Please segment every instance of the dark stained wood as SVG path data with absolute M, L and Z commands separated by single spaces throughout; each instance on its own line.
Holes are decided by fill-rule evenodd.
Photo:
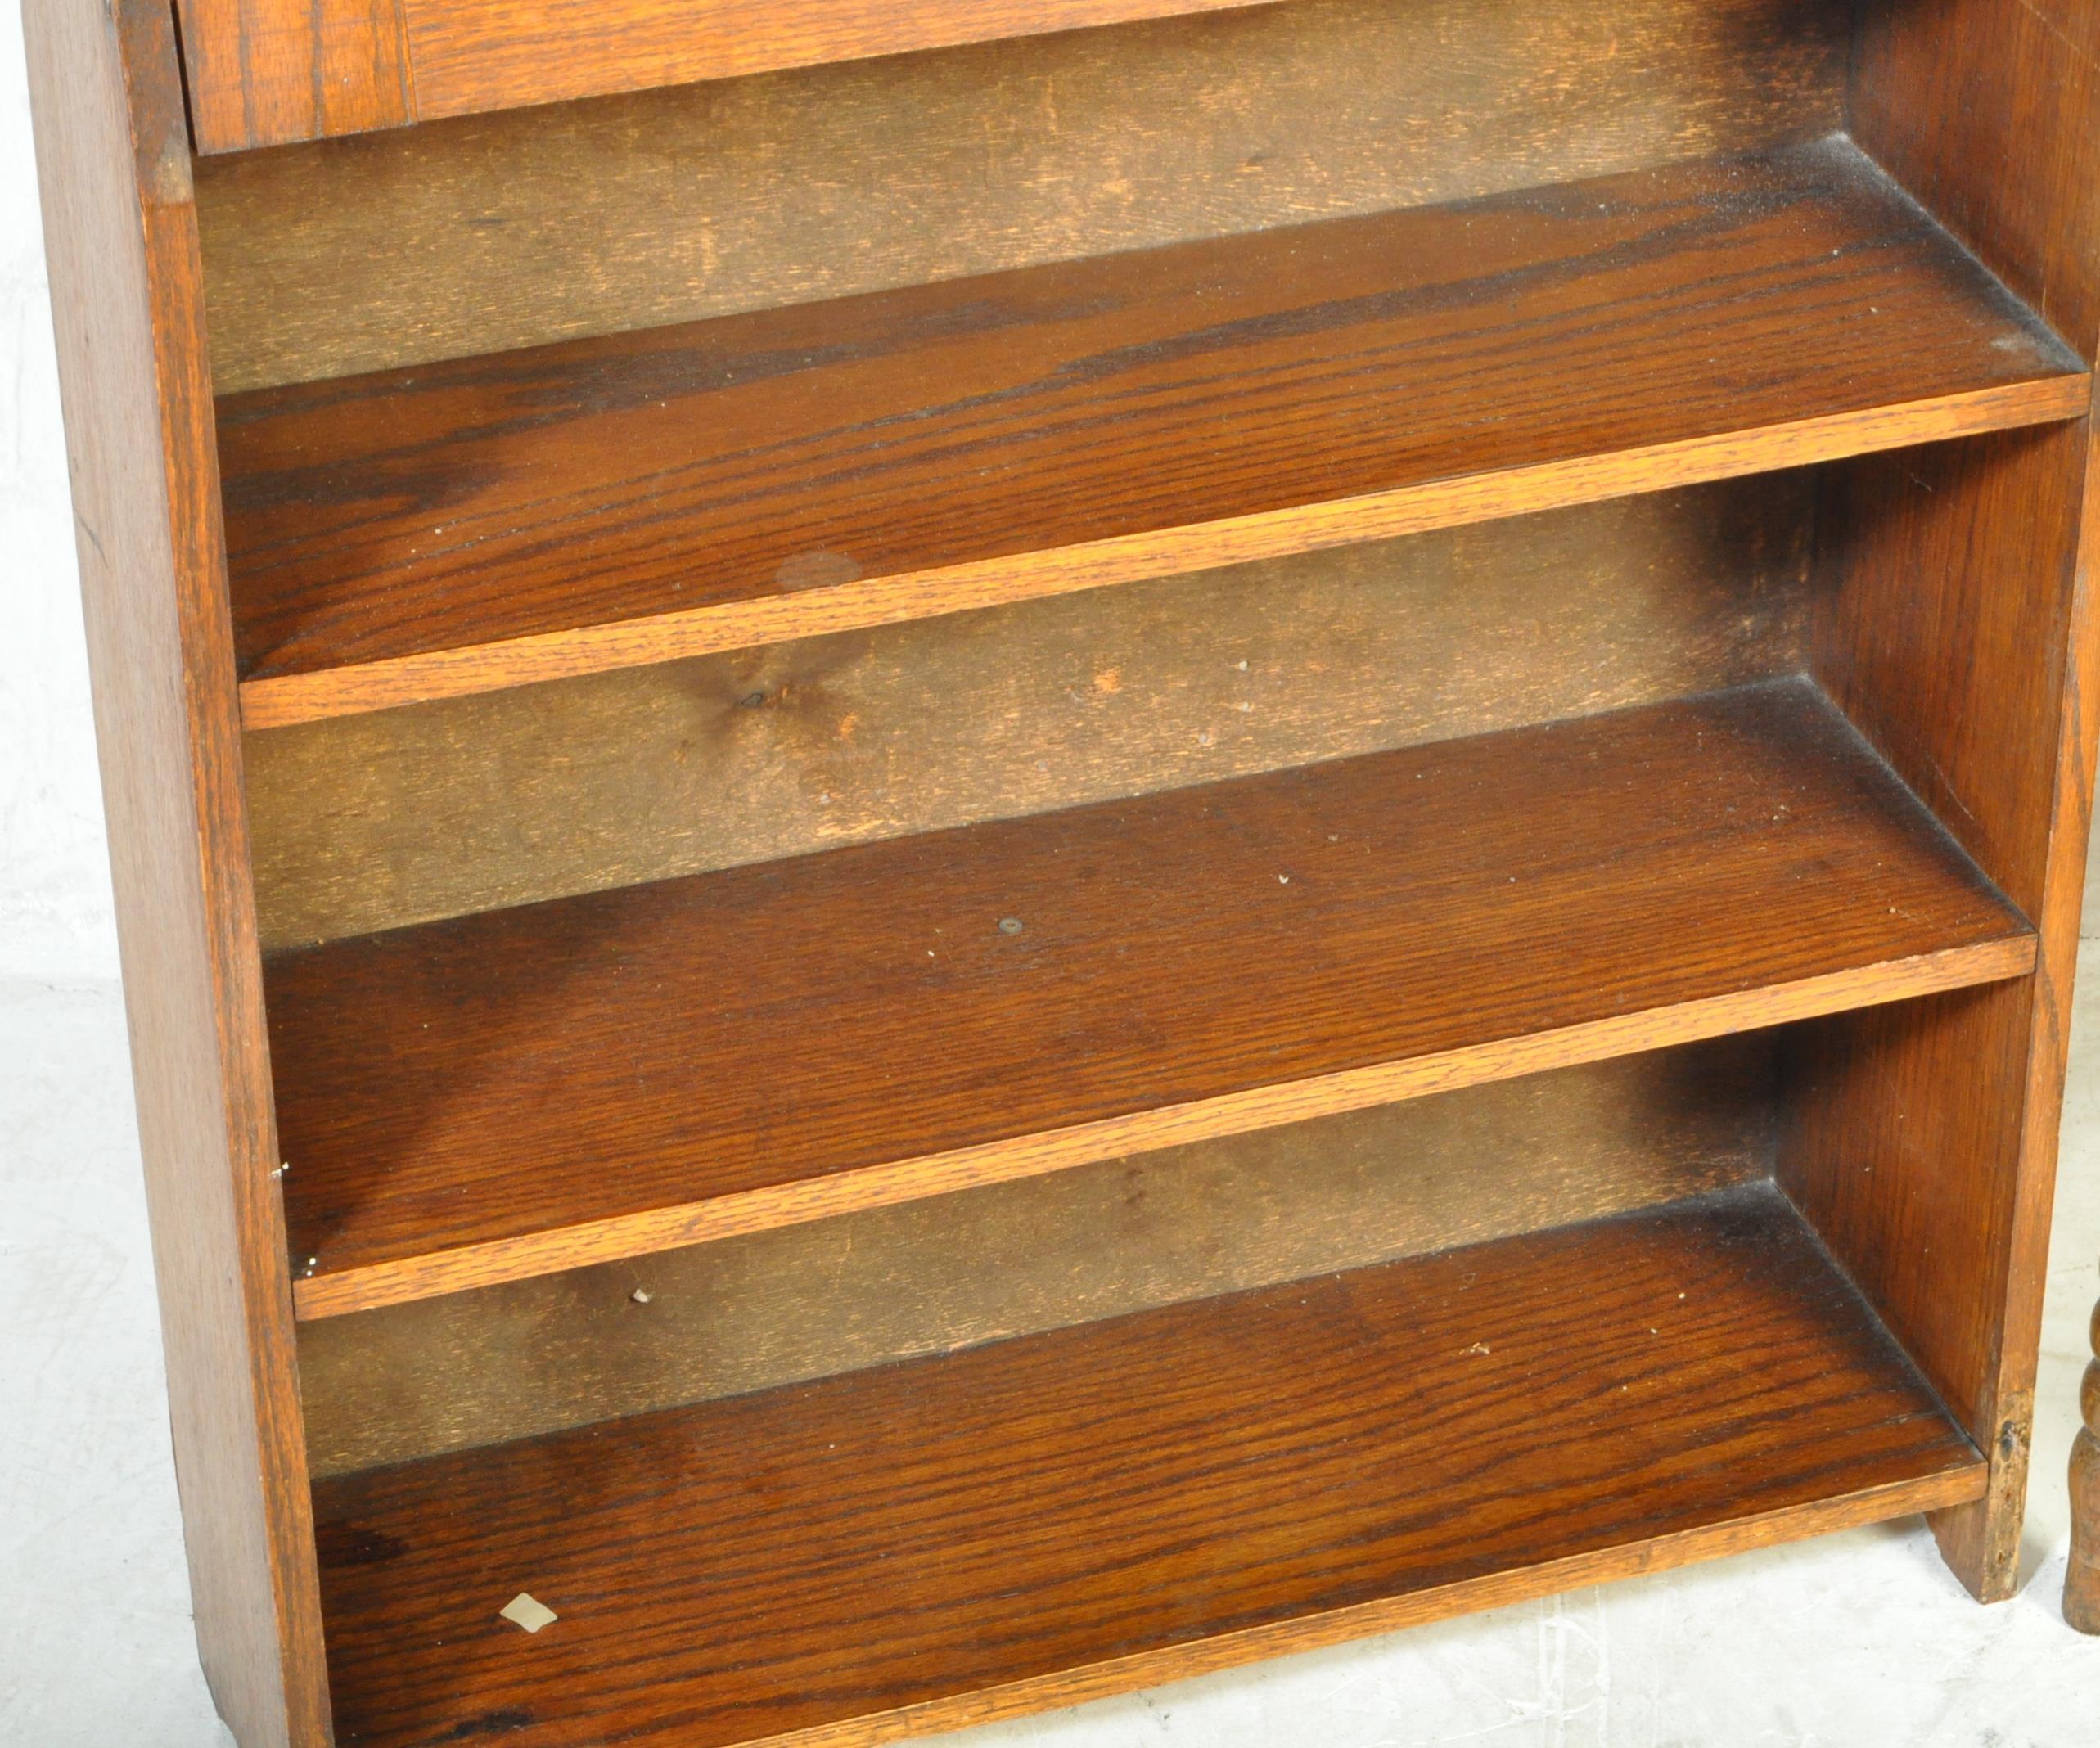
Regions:
M 251 734 L 246 771 L 264 947 L 292 946 L 543 899 L 1642 704 L 1799 671 L 1804 663 L 1814 477 L 1806 472 L 1665 493 L 831 637 Z
M 2064 1612 L 2067 1623 L 2080 1632 L 2100 1634 L 2100 1308 L 2095 1310 L 2089 1342 L 2096 1357 L 2089 1363 L 2082 1381 L 2080 1396 L 2080 1427 L 2075 1439 L 2069 1471 L 2072 1515 L 2072 1534 L 2063 1595 Z
M 300 1310 L 318 1315 L 596 1261 L 1499 1077 L 2026 972 L 2030 931 L 1809 687 L 1794 683 L 529 907 L 275 956 L 268 990 Z
M 213 153 L 401 124 L 411 120 L 411 89 L 400 0 L 177 0 L 192 127 L 199 150 Z
M 2089 360 L 2100 344 L 2100 209 L 2089 197 L 2100 164 L 2100 10 L 2081 0 L 1863 0 L 1850 83 L 1850 126 L 1860 142 Z
M 1836 585 L 1818 639 L 1818 665 L 1829 688 L 1983 866 L 2041 926 L 2043 946 L 2035 979 L 1832 1024 L 1803 1045 L 1805 1079 L 1797 1143 L 1782 1155 L 1782 1178 L 1993 1462 L 1993 1486 L 1985 1503 L 1938 1525 L 1954 1569 L 1981 1596 L 2010 1596 L 2017 1575 L 2055 1151 L 2091 782 L 2093 637 L 2076 545 L 2089 448 L 2082 425 L 1859 465 L 1833 498 L 1826 522 Z M 2008 570 L 1976 566 L 1978 551 L 2004 552 Z
M 189 158 L 171 21 L 165 6 L 124 0 L 111 7 L 31 0 L 23 7 L 76 528 L 144 1168 L 164 1326 L 170 1414 L 199 1648 L 214 1696 L 246 1748 L 320 1748 L 329 1741 L 326 1681 L 284 1252 L 245 823 L 232 642 L 226 608 Z
M 1138 27 L 1079 32 L 446 122 L 331 143 L 203 160 L 197 187 L 214 378 L 221 393 L 384 368 L 1593 177 L 1818 137 L 1841 128 L 1850 9 L 1817 0 L 1621 0 L 1608 7 L 1519 0 L 1296 0 Z
M 1876 0 L 1864 9 L 1851 103 L 1863 143 L 1904 178 L 1994 270 L 2030 299 L 2089 359 L 2100 345 L 2100 214 L 2090 195 L 2100 171 L 2100 9 L 2063 0 L 1954 0 L 1924 8 Z M 2026 1005 L 2002 1007 L 1972 1024 L 1985 1035 L 1945 1043 L 1995 1056 L 1990 1111 L 1976 1113 L 1975 1168 L 2007 1255 L 1981 1268 L 1994 1297 L 1967 1310 L 1992 1350 L 1978 1372 L 1979 1426 L 1993 1442 L 1993 1486 L 1982 1507 L 1946 1515 L 1934 1525 L 1953 1566 L 1981 1596 L 2010 1596 L 2015 1585 L 2082 880 L 2100 714 L 2099 625 L 2084 583 L 2050 591 L 2063 650 L 2049 644 L 2039 696 L 1990 697 L 1999 675 L 1981 676 L 1978 688 L 2015 743 L 2033 745 L 2038 725 L 2062 704 L 2061 728 L 2038 763 L 2006 781 L 2026 802 L 2023 832 L 2009 849 L 2042 891 L 2043 973 Z M 2081 578 L 2098 560 L 2090 471 L 2080 489 L 2065 482 L 2076 459 L 2062 454 L 2032 467 L 2034 505 L 2008 502 L 1966 535 L 2020 555 L 2030 574 L 2056 582 L 2083 516 Z M 2100 1540 L 2090 1470 L 2074 1465 L 2075 1538 L 2083 1557 Z M 2068 1615 L 2092 1620 L 2091 1575 L 2075 1564 L 2065 1594 Z M 2053 780 L 2045 818 L 2038 816 L 2029 792 L 2038 773 Z M 1863 1225 L 1859 1243 L 1876 1246 L 1895 1234 Z M 2035 669 L 2008 661 L 2006 671 L 2026 680 Z M 1918 728 L 1924 750 L 1940 728 Z
M 1169 1304 L 1604 1218 L 1769 1177 L 1775 1111 L 1771 1035 L 1755 1034 L 1540 1074 L 661 1254 L 302 1325 L 300 1357 L 309 1453 L 316 1475 L 375 1466 L 819 1377 Z
M 376 1748 L 497 1733 L 521 1748 L 658 1741 L 700 1748 L 815 1731 L 815 1741 L 871 1742 L 1098 1694 L 1526 1593 L 1974 1496 L 1983 1478 L 1976 1454 L 1780 1197 L 1769 1190 L 1198 1304 L 321 1484 L 316 1490 L 340 1736 Z M 530 1638 L 496 1617 L 520 1588 L 555 1609 L 559 1622 Z
M 2084 412 L 2089 385 L 2072 357 L 1842 142 L 1446 207 L 1204 243 L 221 400 L 219 427 L 246 717 L 252 727 L 894 619 L 1575 502 Z
M 2082 580 L 2093 558 L 2087 433 L 2081 428 L 1922 457 L 1915 470 L 1863 463 L 1830 524 L 1837 605 L 1819 660 L 1833 692 L 2041 930 L 2040 971 L 2032 984 L 1929 1006 L 1915 1016 L 1864 1018 L 1829 1047 L 1821 1098 L 1809 1109 L 1798 1194 L 1992 1459 L 1992 1484 L 1983 1502 L 1935 1522 L 1951 1566 L 1980 1597 L 2009 1597 L 2015 1585 L 2096 730 L 2096 624 Z M 1850 103 L 1859 140 L 2089 358 L 2100 337 L 2100 223 L 2090 195 L 2100 171 L 2100 9 L 2052 0 L 1954 0 L 1927 7 L 1874 0 L 1863 7 Z

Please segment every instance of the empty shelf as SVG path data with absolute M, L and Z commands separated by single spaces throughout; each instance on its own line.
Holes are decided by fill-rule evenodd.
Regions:
M 1690 165 L 229 397 L 218 408 L 230 568 L 246 720 L 266 726 L 886 622 L 2082 414 L 2089 386 L 2079 360 L 1849 143 L 1836 140 L 1759 158 Z
M 314 1490 L 337 1737 L 374 1748 L 498 1737 L 520 1748 L 578 1748 L 605 1741 L 716 1748 L 867 1719 L 866 1741 L 1080 1700 L 1357 1634 L 1981 1496 L 1984 1462 L 1782 1199 L 1769 1185 L 1656 1211 L 1118 1319 L 323 1482 Z M 521 1588 L 560 1616 L 532 1638 L 497 1617 Z
M 2035 962 L 2032 930 L 1810 684 L 1785 681 L 1683 701 L 466 917 L 273 956 L 265 975 L 297 1304 L 304 1316 L 341 1312 L 940 1192 L 1166 1145 L 2026 972 Z

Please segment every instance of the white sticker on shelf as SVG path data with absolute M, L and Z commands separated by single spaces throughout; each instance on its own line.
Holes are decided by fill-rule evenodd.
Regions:
M 500 1611 L 501 1617 L 511 1622 L 529 1633 L 536 1633 L 558 1619 L 557 1615 L 529 1593 L 522 1592 Z

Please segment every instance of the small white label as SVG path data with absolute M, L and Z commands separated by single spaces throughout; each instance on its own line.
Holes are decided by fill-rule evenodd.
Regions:
M 528 1593 L 521 1593 L 500 1611 L 501 1617 L 511 1622 L 529 1633 L 536 1633 L 559 1619 L 556 1613 Z

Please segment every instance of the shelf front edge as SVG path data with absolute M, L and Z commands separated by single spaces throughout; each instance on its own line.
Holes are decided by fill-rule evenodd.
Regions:
M 895 1711 L 754 1740 L 744 1748 L 860 1748 L 969 1728 L 1470 1614 L 1483 1612 L 1585 1587 L 1656 1574 L 1760 1548 L 1965 1504 L 1983 1496 L 1988 1471 L 1980 1455 L 1973 1462 L 1927 1476 L 1438 1587 L 1435 1588 L 1094 1664 Z
M 1120 583 L 1490 520 L 2084 416 L 2091 402 L 2090 376 L 2080 372 L 1745 430 L 1417 484 L 1386 492 L 922 571 L 863 579 L 850 583 L 334 668 L 246 680 L 240 687 L 243 728 L 255 732 L 817 636 L 881 626 Z
M 945 1194 L 1184 1143 L 1282 1126 L 1309 1119 L 2032 974 L 2038 949 L 2031 930 L 2006 938 L 1437 1053 L 1409 1058 L 760 1189 L 294 1280 L 295 1313 L 303 1321 L 356 1313 Z

